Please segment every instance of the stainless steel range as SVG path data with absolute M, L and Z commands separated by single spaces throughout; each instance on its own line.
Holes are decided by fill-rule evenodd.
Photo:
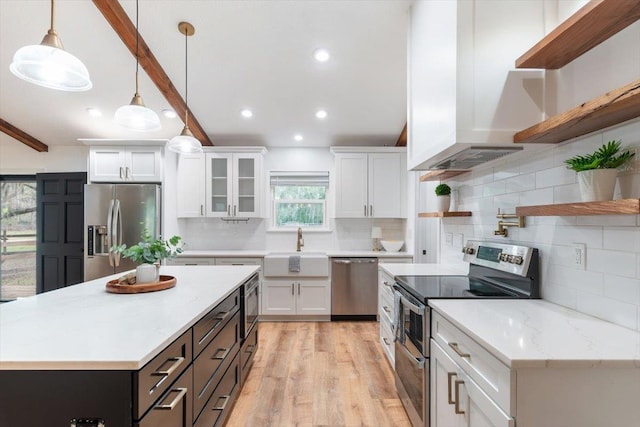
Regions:
M 469 272 L 467 276 L 396 276 L 394 285 L 395 313 L 395 378 L 396 388 L 413 426 L 429 426 L 429 374 L 430 362 L 429 347 L 431 315 L 428 300 L 434 298 L 539 298 L 539 265 L 537 249 L 515 245 L 476 241 L 468 241 L 462 251 L 464 260 L 470 263 Z

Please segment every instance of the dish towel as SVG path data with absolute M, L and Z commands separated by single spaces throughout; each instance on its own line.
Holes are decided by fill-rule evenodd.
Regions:
M 392 324 L 391 326 L 394 333 L 394 341 L 398 341 L 398 340 L 402 341 L 400 338 L 400 334 L 402 331 L 402 318 L 401 299 L 401 295 L 398 291 L 394 291 L 394 295 L 393 316 Z
M 299 256 L 290 256 L 289 259 L 289 272 L 300 272 L 300 261 L 301 257 Z

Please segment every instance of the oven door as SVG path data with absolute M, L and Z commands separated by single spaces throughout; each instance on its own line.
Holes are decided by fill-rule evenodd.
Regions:
M 422 427 L 427 425 L 429 418 L 428 395 L 429 373 L 428 344 L 429 331 L 428 330 L 430 309 L 413 298 L 397 289 L 393 292 L 398 294 L 395 299 L 399 305 L 398 309 L 400 314 L 399 324 L 396 330 L 395 353 L 395 381 L 397 391 L 411 422 L 414 427 Z
M 259 313 L 259 279 L 257 275 L 245 284 L 244 307 L 245 307 L 244 314 L 244 325 L 243 338 L 247 338 L 258 319 Z

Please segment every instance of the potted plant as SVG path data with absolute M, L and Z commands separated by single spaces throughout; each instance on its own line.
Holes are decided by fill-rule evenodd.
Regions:
M 450 198 L 451 188 L 447 184 L 441 183 L 435 189 L 435 193 L 437 196 L 437 212 L 448 212 L 450 208 Z
M 159 281 L 159 264 L 161 260 L 172 258 L 183 251 L 180 236 L 174 236 L 167 240 L 163 240 L 160 238 L 154 239 L 146 228 L 144 229 L 139 243 L 128 248 L 125 244 L 118 246 L 113 246 L 112 251 L 120 253 L 124 257 L 129 259 L 138 264 L 136 271 L 136 283 L 152 283 Z
M 620 153 L 621 141 L 609 141 L 593 153 L 591 154 L 573 157 L 565 161 L 568 168 L 577 172 L 577 177 L 582 199 L 583 202 L 596 201 L 605 201 L 612 200 L 617 176 L 617 168 L 632 158 L 636 154 L 629 151 L 628 149 Z

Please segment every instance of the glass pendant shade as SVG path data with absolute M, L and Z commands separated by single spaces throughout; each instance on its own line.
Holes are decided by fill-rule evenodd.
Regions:
M 128 130 L 141 131 L 156 131 L 161 129 L 161 124 L 159 116 L 152 110 L 146 107 L 142 101 L 140 95 L 136 93 L 133 98 L 130 104 L 122 106 L 116 110 L 114 118 L 116 124 Z
M 73 92 L 90 90 L 92 86 L 88 71 L 84 64 L 77 58 L 63 49 L 62 44 L 55 31 L 50 30 L 44 38 L 41 44 L 22 47 L 14 55 L 10 70 L 16 76 L 28 82 L 41 86 L 53 89 Z
M 188 127 L 186 125 L 180 135 L 174 137 L 169 141 L 167 145 L 167 149 L 173 152 L 184 154 L 200 153 L 203 152 L 202 146 L 199 140 L 195 138 Z

